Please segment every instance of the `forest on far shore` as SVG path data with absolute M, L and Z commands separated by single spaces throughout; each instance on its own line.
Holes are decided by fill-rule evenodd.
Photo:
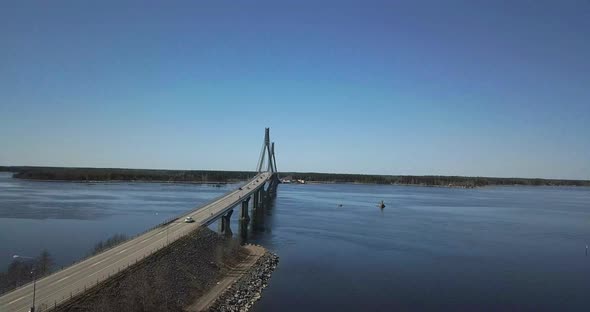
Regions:
M 254 172 L 222 171 L 194 170 L 169 170 L 147 169 L 130 169 L 108 168 L 75 168 L 53 167 L 0 167 L 0 171 L 6 171 L 13 172 L 13 177 L 22 179 L 41 180 L 84 181 L 124 181 L 167 182 L 187 182 L 210 183 L 231 183 L 246 180 L 256 175 Z
M 482 177 L 452 176 L 434 176 L 388 175 L 341 174 L 327 173 L 294 173 L 280 173 L 284 176 L 290 176 L 294 180 L 302 180 L 308 182 L 339 183 L 381 184 L 412 185 L 435 186 L 460 187 L 468 188 L 499 185 L 547 186 L 590 186 L 590 181 L 584 180 L 548 179 L 518 178 Z
M 44 180 L 80 181 L 84 182 L 93 181 L 130 181 L 163 182 L 216 183 L 230 183 L 247 180 L 257 174 L 252 171 L 223 171 L 201 170 L 173 170 L 139 169 L 95 168 L 32 167 L 18 167 L 0 166 L 0 171 L 13 172 L 13 177 L 23 179 Z M 446 176 L 375 175 L 355 174 L 281 172 L 280 177 L 288 177 L 293 180 L 302 180 L 306 182 L 325 183 L 391 184 L 412 185 L 462 187 L 468 188 L 497 185 L 556 186 L 590 186 L 590 180 L 544 179 L 521 178 L 481 177 Z

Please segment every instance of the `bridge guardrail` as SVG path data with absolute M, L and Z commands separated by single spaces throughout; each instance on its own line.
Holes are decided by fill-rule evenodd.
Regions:
M 111 270 L 100 275 L 95 282 L 85 283 L 76 288 L 76 291 L 71 292 L 69 297 L 64 295 L 61 300 L 54 300 L 53 304 L 46 302 L 41 297 L 36 311 L 48 311 L 55 308 L 56 306 L 81 294 L 118 273 L 138 263 L 137 258 L 134 263 L 127 262 L 126 264 L 118 265 Z M 130 243 L 141 236 L 163 226 L 167 226 L 174 221 L 196 212 L 208 206 L 215 204 L 224 198 L 234 195 L 237 190 L 232 191 L 232 192 L 218 196 L 207 202 L 200 205 L 179 217 L 169 219 L 138 234 L 129 239 L 109 248 L 104 250 L 97 254 L 88 256 L 76 261 L 69 266 L 60 269 L 50 274 L 54 274 L 70 268 L 93 257 L 101 255 L 114 248 Z M 141 257 L 142 260 L 167 246 L 181 237 L 185 236 L 189 231 L 182 229 L 170 238 L 170 242 L 164 242 L 161 244 L 157 244 Z M 244 197 L 251 196 L 257 189 L 253 189 L 244 196 L 234 201 L 225 209 L 209 218 L 205 218 L 206 222 L 199 224 L 199 226 L 204 226 L 208 225 L 225 213 L 229 209 L 234 207 L 242 201 Z M 29 286 L 33 283 L 31 282 L 21 286 L 13 291 Z M 241 184 L 240 188 L 253 180 L 253 179 Z M 11 291 L 2 295 L 10 294 Z M 259 175 L 253 177 L 257 178 Z

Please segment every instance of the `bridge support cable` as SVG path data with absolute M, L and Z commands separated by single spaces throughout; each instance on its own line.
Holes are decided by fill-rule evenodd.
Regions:
M 42 299 L 37 302 L 37 306 L 57 305 L 86 290 L 141 261 L 161 248 L 166 248 L 171 243 L 188 234 L 197 227 L 210 225 L 219 220 L 219 227 L 221 232 L 227 235 L 231 235 L 230 220 L 235 209 L 241 209 L 240 224 L 240 230 L 247 234 L 248 228 L 260 230 L 264 230 L 265 214 L 272 206 L 272 199 L 276 193 L 277 186 L 280 182 L 277 171 L 274 143 L 270 144 L 269 128 L 266 127 L 264 143 L 261 150 L 258 165 L 258 174 L 247 182 L 246 190 L 241 188 L 219 197 L 204 205 L 180 217 L 194 217 L 196 223 L 191 225 L 178 222 L 178 228 L 173 231 L 169 225 L 164 228 L 157 227 L 108 250 L 75 264 L 68 268 L 54 273 L 43 278 L 37 285 L 36 290 L 37 294 L 43 293 Z M 14 310 L 23 311 L 29 308 L 28 303 L 18 298 L 25 298 L 30 290 L 30 283 L 0 296 L 0 311 L 7 303 L 13 303 Z M 88 276 L 100 273 L 95 280 L 88 281 Z M 253 211 L 247 210 L 251 199 Z M 52 290 L 55 283 L 55 289 L 59 288 L 61 293 L 57 293 Z M 262 172 L 263 168 L 267 168 L 268 172 Z M 70 293 L 70 296 L 60 294 Z M 164 232 L 165 236 L 158 236 Z M 100 267 L 95 265 L 103 263 Z M 73 271 L 81 273 L 72 274 Z M 150 243 L 143 244 L 146 240 Z M 62 282 L 69 277 L 68 281 Z

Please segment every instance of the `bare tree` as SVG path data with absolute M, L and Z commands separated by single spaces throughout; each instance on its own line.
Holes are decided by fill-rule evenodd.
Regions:
M 51 270 L 54 264 L 54 260 L 46 249 L 44 249 L 36 260 L 38 261 L 36 265 L 37 273 L 35 273 L 39 276 L 43 276 L 51 272 Z

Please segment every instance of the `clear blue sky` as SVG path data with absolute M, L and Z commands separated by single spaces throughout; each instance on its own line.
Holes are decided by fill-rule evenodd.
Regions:
M 340 1 L 113 1 L 1 1 L 0 6 L 0 165 L 33 165 L 191 169 L 254 170 L 266 126 L 271 128 L 271 138 L 276 142 L 278 170 L 363 173 L 505 176 L 590 179 L 590 1 Z

